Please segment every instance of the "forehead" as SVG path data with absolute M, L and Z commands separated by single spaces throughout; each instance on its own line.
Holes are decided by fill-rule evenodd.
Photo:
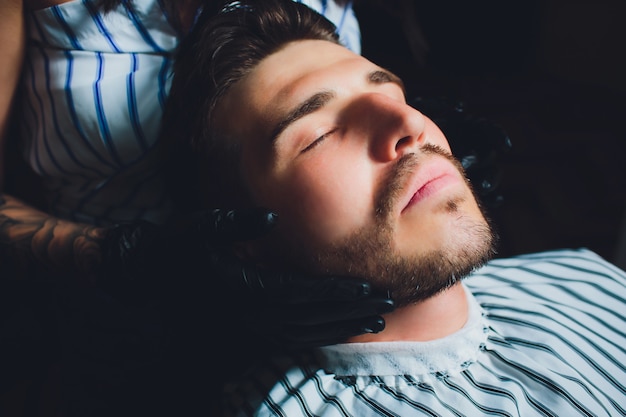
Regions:
M 367 73 L 379 67 L 357 54 L 340 45 L 320 40 L 303 40 L 289 43 L 278 51 L 263 59 L 248 75 L 231 87 L 230 91 L 226 94 L 217 108 L 217 122 L 219 128 L 237 136 L 251 134 L 268 136 L 272 125 L 295 104 L 318 91 L 327 90 L 339 90 L 346 88 L 348 80 L 358 79 L 365 83 Z

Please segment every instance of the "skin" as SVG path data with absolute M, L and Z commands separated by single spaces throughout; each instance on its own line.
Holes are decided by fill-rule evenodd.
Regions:
M 460 168 L 450 156 L 450 147 L 442 132 L 428 118 L 406 104 L 402 85 L 396 77 L 362 57 L 336 44 L 317 40 L 291 42 L 266 58 L 246 77 L 233 86 L 215 110 L 219 133 L 224 137 L 241 143 L 241 176 L 255 204 L 271 208 L 277 212 L 280 220 L 277 233 L 266 239 L 241 245 L 240 252 L 253 260 L 272 265 L 291 259 L 298 265 L 331 273 L 353 273 L 367 277 L 382 290 L 397 275 L 419 270 L 425 264 L 432 264 L 417 282 L 411 282 L 406 298 L 399 303 L 402 307 L 385 317 L 387 327 L 382 333 L 355 337 L 349 341 L 428 340 L 445 336 L 461 328 L 467 319 L 466 294 L 457 279 L 486 260 L 491 252 L 491 234 L 486 220 Z M 439 274 L 431 289 L 415 291 L 415 287 Z M 309 109 L 293 118 L 294 110 L 306 102 Z M 445 270 L 448 262 L 463 264 L 463 268 Z M 399 273 L 384 274 L 388 265 Z M 404 278 L 397 286 L 408 286 Z M 289 256 L 272 257 L 276 253 Z

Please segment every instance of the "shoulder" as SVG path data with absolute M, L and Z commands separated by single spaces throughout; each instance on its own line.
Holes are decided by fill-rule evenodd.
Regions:
M 481 268 L 475 271 L 468 279 L 468 286 L 473 287 L 479 287 L 487 285 L 492 285 L 494 280 L 502 284 L 513 283 L 517 285 L 539 283 L 562 284 L 566 281 L 580 281 L 601 280 L 612 281 L 623 286 L 626 284 L 626 273 L 591 250 L 584 248 L 578 249 L 565 249 L 525 254 L 509 258 L 494 259 Z
M 626 311 L 626 273 L 594 252 L 584 248 L 572 250 L 558 250 L 522 255 L 510 258 L 493 260 L 466 279 L 465 284 L 470 291 L 490 317 L 507 315 L 512 317 L 531 316 L 528 321 L 536 321 L 540 316 L 549 321 L 559 321 L 559 317 L 570 317 L 576 314 L 586 317 L 582 322 L 591 318 L 611 326 L 623 326 L 623 316 L 616 312 Z

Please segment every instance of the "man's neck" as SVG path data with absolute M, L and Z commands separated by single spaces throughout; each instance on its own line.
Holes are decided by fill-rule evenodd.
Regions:
M 467 321 L 468 315 L 468 304 L 464 288 L 459 282 L 450 288 L 424 301 L 408 306 L 400 308 L 384 316 L 386 324 L 385 329 L 377 334 L 367 334 L 350 338 L 347 343 L 395 341 L 429 341 L 447 336 L 461 329 Z

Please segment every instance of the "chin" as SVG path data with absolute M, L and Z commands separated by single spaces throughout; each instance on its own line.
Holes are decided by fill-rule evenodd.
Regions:
M 397 233 L 396 249 L 402 253 L 409 252 L 413 254 L 426 253 L 434 251 L 447 251 L 459 246 L 462 247 L 467 245 L 472 246 L 478 244 L 485 239 L 484 228 L 491 228 L 479 210 L 462 209 L 457 205 L 450 203 L 450 207 L 455 207 L 444 212 L 430 214 L 428 218 L 413 218 L 410 223 L 401 225 Z

